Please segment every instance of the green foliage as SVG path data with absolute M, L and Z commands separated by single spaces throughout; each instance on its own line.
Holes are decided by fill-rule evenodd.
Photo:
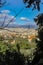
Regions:
M 18 37 L 16 38 L 15 36 L 15 43 L 13 44 L 9 43 L 9 39 L 8 42 L 5 42 L 5 40 L 1 40 L 0 43 L 0 52 L 4 52 L 2 53 L 4 54 L 6 50 L 10 50 L 11 51 L 15 50 L 18 51 L 17 44 L 19 45 L 19 51 L 25 55 L 26 55 L 26 56 L 31 54 L 31 49 L 34 48 L 35 50 L 36 47 L 36 45 L 33 40 L 30 44 L 28 40 L 23 38 Z M 32 54 L 34 51 L 33 49 L 33 51 Z
M 33 40 L 31 43 L 26 39 L 24 39 L 19 37 L 15 39 L 16 41 L 13 46 L 15 46 L 13 47 L 17 49 L 16 47 L 17 43 L 18 45 L 19 43 L 20 49 L 29 49 L 37 47 L 36 46 L 35 42 Z
M 7 50 L 12 50 L 12 45 L 8 43 L 3 42 L 5 41 L 0 41 L 0 52 L 6 53 L 4 52 Z
M 11 55 L 7 59 L 9 59 L 10 58 L 9 62 L 10 61 L 10 64 L 12 60 L 14 61 L 14 60 L 19 63 L 18 60 L 16 61 L 13 56 L 15 56 L 16 59 L 20 59 L 20 62 L 23 61 L 23 62 L 25 61 L 24 57 L 30 56 L 31 60 L 33 58 L 33 55 L 32 55 L 34 51 L 34 50 L 31 49 L 35 49 L 36 46 L 35 43 L 32 41 L 32 43 L 29 43 L 29 41 L 27 39 L 21 38 L 20 37 L 17 37 L 17 38 L 15 37 L 15 43 L 14 44 L 11 44 L 8 39 L 8 42 L 6 42 L 7 40 L 5 41 L 5 40 L 0 40 L 0 53 L 4 54 L 4 56 L 6 56 L 7 57 L 8 55 L 6 56 L 6 54 L 8 54 L 11 53 Z M 17 53 L 16 54 L 19 56 L 12 55 L 13 54 L 15 53 L 15 50 Z M 9 53 L 8 52 L 6 53 L 7 50 L 9 51 Z M 18 53 L 21 55 L 18 55 Z M 21 57 L 23 60 L 21 60 Z M 6 62 L 7 61 L 8 62 L 8 60 L 5 61 Z M 3 57 L 0 57 L 3 58 Z M 21 53 L 21 54 L 20 53 Z M 12 55 L 12 56 L 11 56 Z

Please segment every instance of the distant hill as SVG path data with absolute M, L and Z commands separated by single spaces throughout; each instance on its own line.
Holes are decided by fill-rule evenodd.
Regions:
M 19 25 L 14 24 L 16 25 L 10 25 L 7 27 L 12 28 L 37 28 L 37 25 L 33 24 L 29 24 Z

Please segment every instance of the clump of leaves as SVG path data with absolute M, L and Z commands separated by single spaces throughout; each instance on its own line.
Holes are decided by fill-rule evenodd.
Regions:
M 31 10 L 38 9 L 36 10 L 40 11 L 40 6 L 41 0 L 24 0 L 22 1 L 26 4 L 26 8 L 30 8 L 33 4 L 33 9 Z

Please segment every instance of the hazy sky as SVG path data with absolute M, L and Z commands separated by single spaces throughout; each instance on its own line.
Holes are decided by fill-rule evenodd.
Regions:
M 33 21 L 33 19 L 38 13 L 42 13 L 43 11 L 43 5 L 41 5 L 41 9 L 40 12 L 39 12 L 36 10 L 32 11 L 32 8 L 25 8 L 25 3 L 24 5 L 23 0 L 6 0 L 7 2 L 1 9 L 0 7 L 0 11 L 3 10 L 10 10 L 10 13 L 9 14 L 14 16 L 19 13 L 19 10 L 20 12 L 23 8 L 23 10 L 16 18 L 16 23 L 19 24 L 23 24 L 30 21 L 31 23 L 35 23 Z M 15 11 L 16 11 L 16 12 L 15 13 Z M 43 0 L 42 0 L 42 1 L 43 1 Z

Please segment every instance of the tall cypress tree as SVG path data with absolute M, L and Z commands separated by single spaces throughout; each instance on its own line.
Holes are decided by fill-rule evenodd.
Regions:
M 39 40 L 37 39 L 36 38 L 37 48 L 35 54 L 35 56 L 32 62 L 32 65 L 41 65 L 42 64 L 43 65 L 43 13 L 41 14 L 40 14 L 35 18 L 34 19 L 35 23 L 36 22 L 38 26 L 38 36 Z

